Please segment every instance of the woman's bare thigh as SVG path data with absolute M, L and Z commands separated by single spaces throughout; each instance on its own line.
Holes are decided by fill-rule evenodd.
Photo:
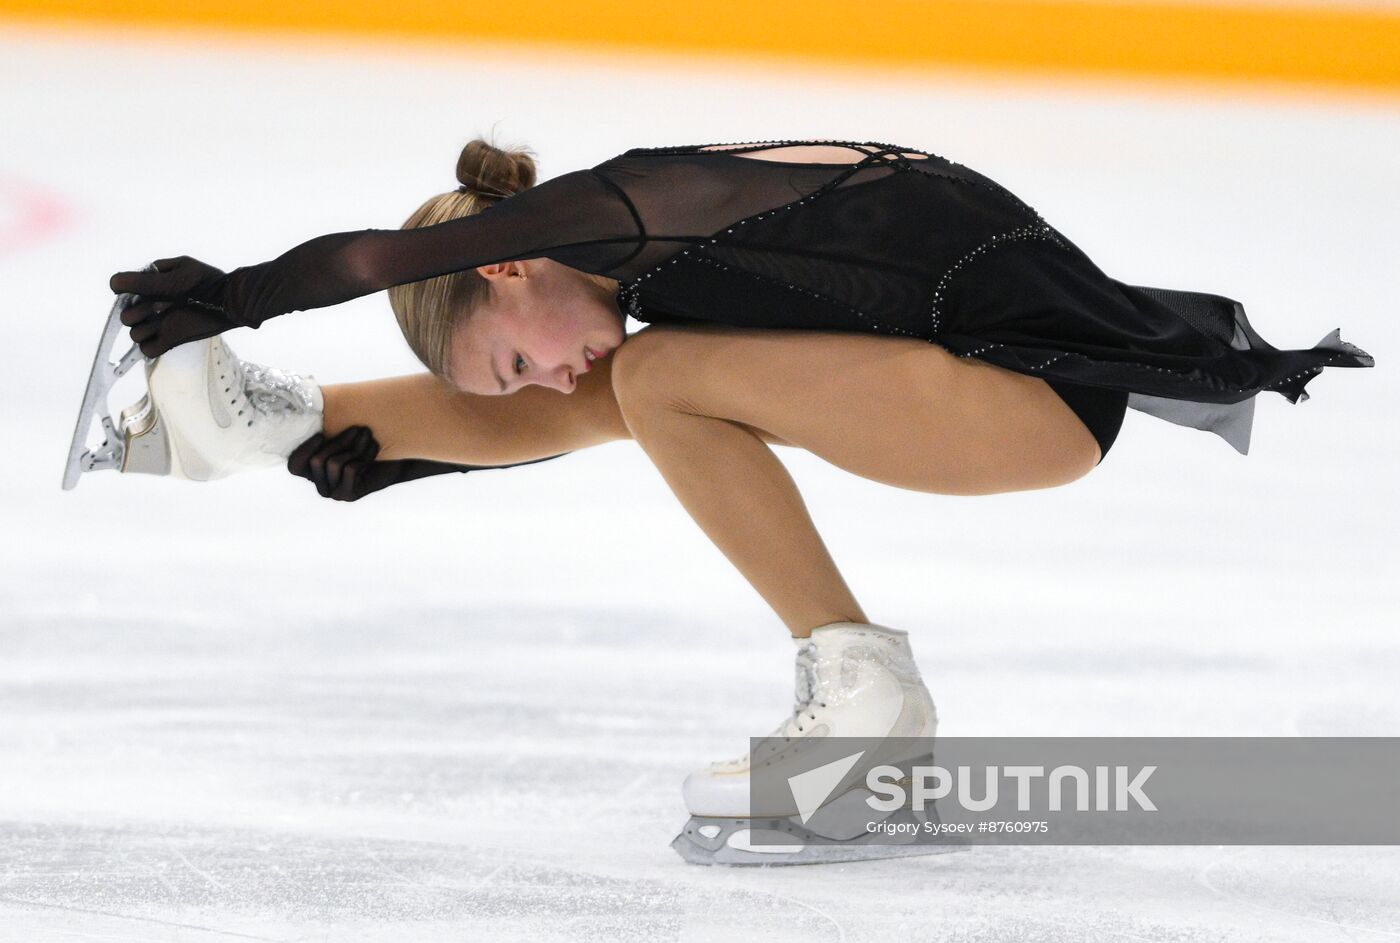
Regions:
M 720 325 L 653 325 L 633 334 L 613 355 L 613 387 L 624 415 L 641 416 L 646 409 L 661 408 L 727 419 L 767 433 L 768 440 L 803 448 L 854 474 L 902 488 L 937 493 L 970 495 L 1051 487 L 1075 480 L 1094 468 L 1100 457 L 1097 441 L 1066 403 L 1041 379 L 954 354 L 921 339 L 849 332 L 738 328 Z

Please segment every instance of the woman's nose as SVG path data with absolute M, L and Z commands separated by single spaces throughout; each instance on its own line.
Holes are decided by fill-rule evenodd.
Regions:
M 576 386 L 576 375 L 573 369 L 567 365 L 563 365 L 550 372 L 542 382 L 542 384 L 565 393 L 572 393 Z

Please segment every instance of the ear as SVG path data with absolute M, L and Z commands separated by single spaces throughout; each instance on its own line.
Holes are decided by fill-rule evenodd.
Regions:
M 493 263 L 477 267 L 476 271 L 485 278 L 492 280 L 509 278 L 513 276 L 527 277 L 529 273 L 524 260 L 513 260 L 513 261 Z

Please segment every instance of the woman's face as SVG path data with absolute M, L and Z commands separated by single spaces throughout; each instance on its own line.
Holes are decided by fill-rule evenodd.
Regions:
M 624 318 L 616 304 L 617 281 L 584 273 L 546 258 L 483 265 L 476 270 L 492 283 L 486 300 L 457 328 L 451 343 L 448 368 L 454 387 L 465 392 L 484 395 L 507 395 L 533 383 L 570 393 L 575 389 L 577 375 L 591 369 L 593 356 L 602 359 L 625 340 Z

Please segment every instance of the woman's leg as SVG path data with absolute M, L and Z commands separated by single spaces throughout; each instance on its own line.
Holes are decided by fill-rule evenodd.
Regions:
M 575 390 L 569 394 L 535 385 L 508 396 L 486 396 L 455 391 L 430 373 L 324 386 L 324 435 L 329 439 L 350 425 L 368 426 L 380 444 L 380 460 L 418 458 L 472 465 L 507 465 L 558 454 L 631 436 L 618 410 L 611 384 L 612 357 L 607 357 L 578 377 Z
M 868 622 L 816 530 L 792 478 L 762 437 L 805 449 L 857 475 L 906 489 L 957 496 L 1054 487 L 1090 472 L 1099 458 L 1098 444 L 1088 429 L 1043 380 L 952 353 L 919 339 L 844 332 L 762 330 L 705 325 L 651 326 L 630 337 L 613 355 L 612 388 L 625 423 L 691 516 L 777 613 L 794 636 L 807 636 L 814 627 L 837 621 Z

